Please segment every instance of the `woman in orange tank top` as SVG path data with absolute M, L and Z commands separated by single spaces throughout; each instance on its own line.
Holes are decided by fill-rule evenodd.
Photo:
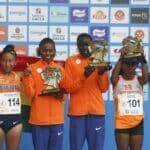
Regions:
M 115 135 L 117 147 L 117 150 L 126 150 L 130 147 L 131 150 L 140 150 L 142 149 L 143 137 L 143 129 L 144 127 L 143 122 L 144 118 L 143 107 L 143 85 L 147 82 L 148 76 L 146 61 L 141 61 L 145 59 L 142 48 L 141 51 L 142 59 L 140 62 L 137 58 L 126 58 L 125 60 L 124 56 L 128 53 L 127 52 L 124 48 L 121 51 L 121 55 L 119 60 L 113 70 L 111 80 L 113 87 L 113 92 L 115 107 Z M 136 67 L 140 65 L 141 67 L 142 75 L 140 76 L 136 75 Z
M 16 56 L 15 47 L 12 45 L 7 45 L 3 50 L 0 56 L 0 63 L 1 67 L 0 72 L 0 149 L 2 149 L 3 140 L 6 139 L 6 148 L 9 150 L 19 150 L 19 145 L 21 137 L 22 130 L 21 115 L 21 108 L 20 89 L 20 80 L 18 75 L 13 70 L 14 67 L 16 63 Z

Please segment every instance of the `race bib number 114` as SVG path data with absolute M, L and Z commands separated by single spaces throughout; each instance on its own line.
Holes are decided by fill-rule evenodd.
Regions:
M 20 93 L 18 92 L 9 92 L 11 93 L 7 92 L 9 93 L 0 93 L 0 114 L 20 114 L 21 112 L 21 104 Z

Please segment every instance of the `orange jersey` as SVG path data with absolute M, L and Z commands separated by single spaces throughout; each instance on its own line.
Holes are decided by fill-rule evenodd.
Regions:
M 116 86 L 114 87 L 113 92 L 115 102 L 115 125 L 117 129 L 123 129 L 130 128 L 134 127 L 140 123 L 144 116 L 143 113 L 143 90 L 139 82 L 137 77 L 135 76 L 133 80 L 126 80 L 121 77 L 123 76 L 120 76 L 118 82 Z
M 20 83 L 20 79 L 18 75 L 14 72 L 12 70 L 12 72 L 8 74 L 4 74 L 1 70 L 0 72 L 0 98 L 1 96 L 0 103 L 0 115 L 5 115 L 20 114 L 21 112 L 21 106 L 20 89 L 21 91 Z
M 63 75 L 63 68 L 59 65 L 53 62 L 48 63 L 42 60 L 39 60 L 39 61 L 31 65 L 30 64 L 31 75 L 29 76 L 23 76 L 23 81 L 24 89 L 25 93 L 31 101 L 31 109 L 29 122 L 32 124 L 39 125 L 47 125 L 60 124 L 64 122 L 64 99 L 57 99 L 53 96 L 48 95 L 40 96 L 42 90 L 46 88 L 47 86 L 44 82 L 43 78 L 42 80 L 41 72 L 49 66 L 52 67 L 56 67 L 60 69 Z
M 18 74 L 12 71 L 9 75 L 5 74 L 3 74 L 0 70 L 0 90 L 1 94 L 3 92 L 20 92 L 20 79 L 18 75 L 16 75 Z
M 107 72 L 102 75 L 98 75 L 97 69 L 87 78 L 84 77 L 84 72 L 85 68 L 90 62 L 89 58 L 85 58 L 80 55 L 76 55 L 67 59 L 65 66 L 65 72 L 70 78 L 70 82 L 68 81 L 67 83 L 69 84 L 61 85 L 67 88 L 65 88 L 70 94 L 70 98 L 69 115 L 75 115 L 75 116 L 91 114 L 100 115 L 104 115 L 105 113 L 105 108 L 104 101 L 102 96 L 102 92 L 106 92 L 108 89 L 109 84 Z

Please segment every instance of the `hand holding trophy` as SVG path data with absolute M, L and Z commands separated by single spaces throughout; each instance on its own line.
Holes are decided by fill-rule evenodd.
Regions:
M 127 36 L 129 37 L 124 38 L 122 42 L 123 48 L 121 49 L 123 49 L 125 53 L 123 57 L 124 59 L 128 59 L 129 61 L 133 59 L 137 59 L 138 61 L 142 63 L 146 63 L 146 60 L 144 56 L 143 45 L 142 40 L 137 38 L 138 37 Z
M 62 77 L 62 75 L 59 68 L 57 67 L 46 67 L 41 73 L 41 77 L 44 81 L 44 84 L 48 86 L 44 89 L 42 91 L 40 95 L 44 95 L 48 94 L 52 95 L 60 92 L 61 90 L 59 87 L 59 83 Z
M 105 70 L 106 71 L 111 69 L 112 68 L 110 63 L 105 61 L 105 56 L 107 55 L 108 51 L 107 44 L 105 40 L 100 40 L 102 41 L 93 41 L 90 43 L 89 44 L 89 51 L 91 52 L 91 56 L 90 56 L 92 60 L 92 61 L 89 65 L 89 66 L 101 69 L 101 70 Z

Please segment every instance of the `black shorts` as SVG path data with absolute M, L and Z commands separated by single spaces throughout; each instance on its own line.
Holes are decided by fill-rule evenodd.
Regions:
M 130 136 L 137 135 L 143 135 L 144 133 L 144 121 L 142 120 L 138 125 L 132 128 L 124 129 L 115 129 L 115 135 L 121 133 L 125 134 L 129 134 Z
M 21 115 L 20 114 L 18 115 L 0 115 L 0 128 L 6 133 L 12 128 L 17 125 L 21 123 Z

